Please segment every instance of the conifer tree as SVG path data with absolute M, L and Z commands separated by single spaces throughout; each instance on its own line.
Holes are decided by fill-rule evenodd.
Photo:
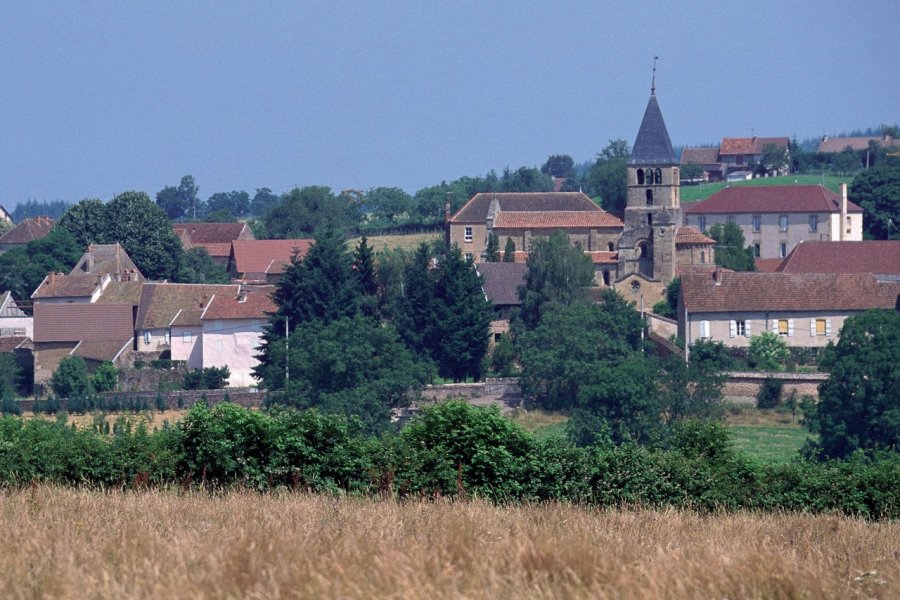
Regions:
M 488 238 L 488 242 L 485 251 L 485 262 L 500 262 L 499 241 L 498 237 L 495 233 L 491 233 Z
M 502 262 L 515 262 L 515 254 L 516 250 L 515 243 L 512 237 L 508 237 L 505 246 L 503 255 Z
M 434 290 L 434 281 L 430 270 L 431 254 L 427 244 L 422 242 L 415 252 L 411 261 L 404 270 L 403 283 L 403 298 L 400 303 L 400 308 L 396 317 L 396 326 L 403 340 L 412 351 L 421 356 L 428 356 L 432 354 L 429 343 L 433 341 L 432 333 L 434 322 L 433 308 Z

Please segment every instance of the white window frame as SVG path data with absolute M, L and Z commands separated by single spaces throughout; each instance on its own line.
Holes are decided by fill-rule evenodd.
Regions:
M 469 226 L 466 226 L 464 230 L 464 238 L 465 242 L 472 242 L 473 240 L 473 227 Z
M 710 339 L 710 322 L 707 320 L 700 320 L 700 328 L 701 332 L 700 337 L 704 339 Z
M 787 245 L 784 241 L 779 244 L 779 258 L 785 258 L 787 254 Z
M 698 219 L 698 227 L 701 231 L 705 232 L 706 230 L 706 217 L 704 216 L 699 216 Z
M 788 231 L 789 224 L 788 215 L 779 215 L 779 231 L 784 232 Z
M 831 319 L 823 318 L 810 318 L 810 336 L 813 337 L 821 336 L 830 337 L 832 332 L 832 324 Z M 818 323 L 823 322 L 823 329 L 822 333 L 819 333 L 818 328 Z
M 150 344 L 152 340 L 152 333 L 148 330 L 144 332 L 144 343 L 146 344 Z

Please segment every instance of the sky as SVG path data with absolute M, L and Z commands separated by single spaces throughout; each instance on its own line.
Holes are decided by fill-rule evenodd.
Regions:
M 634 141 L 650 92 L 653 56 L 657 55 L 656 95 L 674 146 L 715 144 L 725 136 L 792 136 L 802 139 L 900 122 L 900 55 L 895 44 L 900 5 L 896 0 L 736 3 L 725 1 L 667 2 L 393 1 L 141 2 L 0 0 L 0 204 L 12 210 L 18 201 L 110 199 L 119 192 L 141 189 L 150 195 L 193 174 L 203 199 L 216 192 L 268 187 L 279 194 L 296 186 L 327 185 L 336 190 L 396 186 L 412 193 L 425 186 L 508 167 L 540 166 L 550 154 L 569 154 L 578 162 L 590 160 L 613 138 Z

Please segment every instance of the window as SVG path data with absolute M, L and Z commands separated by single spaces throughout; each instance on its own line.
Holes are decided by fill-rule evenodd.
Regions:
M 776 333 L 780 336 L 793 336 L 793 327 L 794 329 L 793 319 L 780 319 L 774 322 L 774 333 Z
M 167 331 L 164 334 L 164 342 L 165 344 L 169 344 L 170 342 L 170 333 L 171 332 Z
M 750 326 L 749 321 L 743 320 L 732 320 L 730 323 L 730 337 L 750 337 L 749 330 L 750 332 Z
M 183 343 L 190 343 L 192 340 L 192 332 L 188 331 L 184 331 L 182 335 L 182 339 Z
M 812 337 L 821 336 L 831 336 L 831 319 L 819 318 L 821 319 L 810 319 L 810 334 Z
M 639 291 L 640 287 L 640 282 L 636 280 L 633 280 L 630 285 L 631 288 L 633 292 L 635 292 Z
M 701 328 L 700 338 L 710 338 L 710 328 L 708 320 L 703 320 L 700 322 Z
M 754 256 L 756 257 L 760 257 L 760 253 L 761 249 L 759 243 L 754 243 L 753 246 Z
M 610 273 L 608 270 L 604 270 L 602 276 L 604 284 L 604 285 L 609 286 L 610 284 Z
M 465 261 L 471 263 L 473 260 L 473 254 L 468 252 L 466 253 L 465 254 Z
M 613 242 L 608 242 L 607 247 L 608 247 L 608 251 L 614 251 L 614 246 Z
M 752 232 L 760 232 L 761 228 L 761 215 L 752 215 Z
M 661 169 L 657 168 L 654 173 L 654 180 L 655 184 L 660 185 L 662 182 L 662 178 Z
M 786 256 L 786 243 L 781 242 L 779 248 L 779 257 L 781 258 L 785 258 Z
M 705 216 L 701 216 L 699 217 L 698 218 L 698 226 L 701 231 L 706 231 L 706 218 Z
M 730 224 L 735 224 L 735 217 L 732 215 L 730 215 L 726 217 L 726 222 Z
M 152 335 L 150 331 L 145 331 L 144 334 L 144 341 L 147 345 L 148 344 L 150 343 L 152 339 Z
M 784 232 L 788 230 L 788 219 L 787 215 L 780 215 L 779 218 L 779 231 L 780 231 Z
M 653 192 L 651 189 L 647 189 L 646 192 L 646 204 L 648 205 L 652 205 L 653 203 Z
M 638 169 L 636 173 L 637 177 L 637 184 L 640 185 L 644 185 L 645 181 L 644 169 Z
M 465 242 L 472 242 L 473 240 L 473 230 L 471 226 L 467 226 L 466 228 L 465 226 Z
M 809 217 L 809 228 L 810 232 L 816 232 L 818 228 L 818 215 L 812 213 Z
M 502 333 L 494 333 L 494 341 L 495 343 L 499 343 L 500 342 L 502 337 Z
M 700 263 L 705 265 L 706 261 L 705 251 L 701 251 L 700 254 Z

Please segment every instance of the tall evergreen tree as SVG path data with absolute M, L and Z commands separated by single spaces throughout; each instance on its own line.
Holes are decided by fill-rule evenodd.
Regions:
M 433 308 L 435 333 L 434 338 L 433 356 L 441 375 L 459 382 L 469 376 L 479 378 L 482 371 L 482 362 L 486 354 L 488 345 L 488 329 L 492 316 L 490 305 L 485 298 L 480 279 L 472 265 L 464 259 L 458 246 L 453 246 L 438 266 L 438 276 L 435 283 Z
M 395 318 L 397 329 L 407 346 L 420 356 L 429 356 L 433 353 L 429 344 L 435 340 L 432 334 L 434 323 L 433 307 L 435 283 L 430 269 L 431 253 L 427 244 L 422 242 L 415 252 L 410 263 L 404 268 L 403 283 L 403 297 L 399 304 L 399 310 Z
M 515 243 L 512 237 L 508 237 L 505 246 L 503 254 L 502 262 L 515 262 L 515 256 L 516 248 Z
M 343 241 L 334 230 L 327 230 L 316 237 L 315 242 L 303 259 L 293 257 L 291 265 L 287 268 L 273 295 L 273 299 L 280 308 L 273 318 L 282 330 L 285 317 L 289 319 L 291 331 L 300 323 L 315 320 L 327 323 L 343 317 L 353 317 L 358 313 L 360 289 L 359 282 L 352 270 L 352 258 Z
M 499 241 L 498 235 L 492 232 L 489 236 L 485 251 L 485 262 L 500 262 Z
M 358 283 L 360 294 L 360 308 L 364 315 L 375 317 L 378 315 L 379 297 L 378 298 L 379 284 L 376 270 L 374 252 L 367 242 L 367 238 L 363 236 L 353 254 L 353 273 Z

